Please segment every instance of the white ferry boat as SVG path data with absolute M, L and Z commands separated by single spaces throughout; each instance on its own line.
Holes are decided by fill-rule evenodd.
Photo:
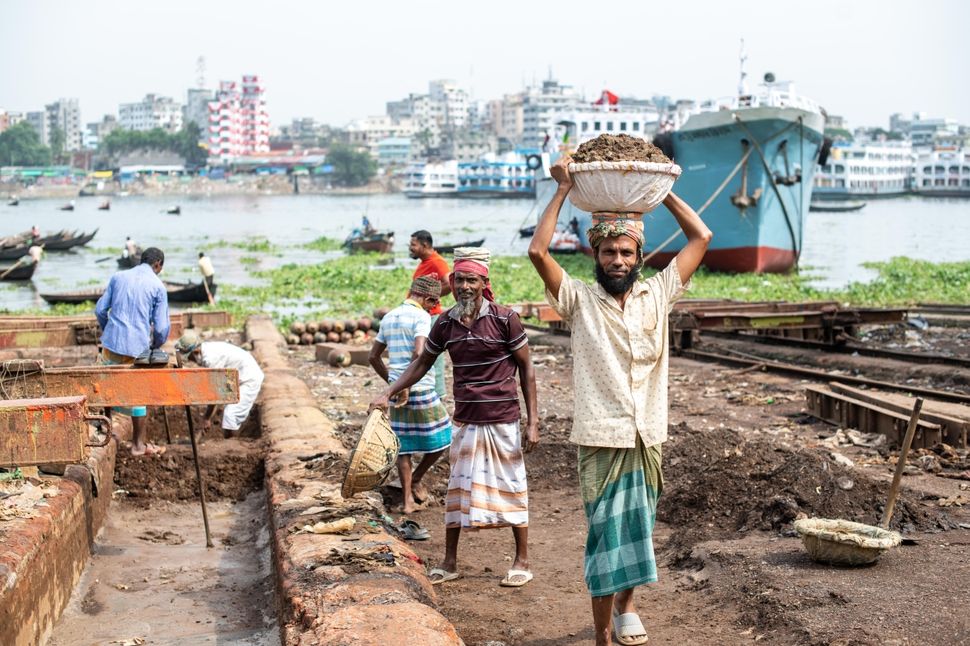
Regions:
M 452 197 L 456 195 L 458 184 L 458 161 L 452 161 L 419 163 L 409 166 L 405 172 L 405 180 L 403 192 L 408 198 Z
M 651 105 L 631 105 L 622 103 L 620 98 L 608 91 L 604 91 L 600 99 L 592 104 L 558 115 L 556 119 L 556 127 L 553 139 L 558 150 L 560 142 L 564 142 L 567 150 L 575 150 L 578 146 L 603 134 L 625 134 L 650 141 L 658 130 L 659 120 L 659 112 Z
M 960 146 L 961 141 L 939 141 L 932 151 L 919 157 L 915 163 L 913 190 L 920 195 L 939 197 L 970 197 L 970 151 Z
M 819 166 L 815 176 L 812 196 L 814 200 L 837 200 L 859 198 L 897 197 L 909 193 L 912 183 L 914 154 L 910 142 L 874 142 L 854 144 L 838 142 L 832 145 L 826 164 Z

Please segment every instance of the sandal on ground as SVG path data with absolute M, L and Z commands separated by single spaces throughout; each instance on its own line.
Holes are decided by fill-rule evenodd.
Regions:
M 428 574 L 429 580 L 432 585 L 437 585 L 445 582 L 454 580 L 459 578 L 460 574 L 457 572 L 449 572 L 439 568 L 432 568 Z
M 430 537 L 428 530 L 422 527 L 417 522 L 407 519 L 401 522 L 396 528 L 405 540 L 410 540 L 419 541 L 428 540 Z
M 500 586 L 507 587 L 521 587 L 530 582 L 533 578 L 531 571 L 518 569 L 510 569 L 507 573 L 506 577 L 500 582 Z
M 613 615 L 614 631 L 616 639 L 619 643 L 625 646 L 636 646 L 648 643 L 648 638 L 647 633 L 637 613 L 633 612 L 629 613 L 617 614 L 614 609 Z
M 151 443 L 146 443 L 144 451 L 140 452 L 135 451 L 133 446 L 131 450 L 131 455 L 134 457 L 155 456 L 159 456 L 165 453 L 167 449 L 165 446 L 158 446 Z

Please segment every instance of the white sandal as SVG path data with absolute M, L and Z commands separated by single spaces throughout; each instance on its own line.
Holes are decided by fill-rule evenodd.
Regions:
M 629 613 L 618 614 L 614 611 L 613 615 L 615 636 L 617 641 L 624 646 L 636 646 L 648 643 L 647 633 L 637 613 L 633 612 Z

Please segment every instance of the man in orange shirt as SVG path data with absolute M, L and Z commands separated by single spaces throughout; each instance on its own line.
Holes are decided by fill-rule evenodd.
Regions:
M 411 235 L 409 246 L 410 257 L 421 261 L 415 270 L 412 279 L 427 275 L 435 275 L 441 283 L 441 299 L 452 292 L 448 278 L 451 271 L 447 262 L 433 247 L 433 239 L 431 233 L 425 230 L 418 230 Z M 444 353 L 441 353 L 436 361 L 434 366 L 435 376 L 435 389 L 442 400 L 445 396 L 445 372 Z M 429 313 L 432 318 L 432 327 L 442 311 L 441 301 Z

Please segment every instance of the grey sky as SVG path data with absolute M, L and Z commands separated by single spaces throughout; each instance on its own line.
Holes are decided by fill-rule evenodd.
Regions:
M 428 79 L 454 78 L 483 100 L 522 89 L 523 82 L 546 77 L 550 65 L 556 77 L 594 97 L 603 87 L 624 95 L 666 94 L 676 98 L 708 98 L 736 91 L 738 38 L 747 40 L 749 75 L 755 80 L 768 70 L 855 125 L 886 125 L 889 113 L 921 111 L 970 123 L 970 38 L 970 3 L 953 0 L 887 1 L 815 0 L 811 2 L 726 0 L 643 2 L 602 0 L 560 3 L 494 0 L 487 2 L 341 2 L 168 0 L 155 3 L 4 0 L 0 12 L 0 106 L 9 110 L 35 110 L 60 96 L 80 98 L 83 122 L 93 121 L 150 91 L 184 100 L 186 88 L 195 85 L 197 56 L 206 56 L 208 86 L 252 72 L 262 76 L 274 125 L 305 115 L 340 126 L 363 115 L 382 114 L 387 100 L 426 90 Z

